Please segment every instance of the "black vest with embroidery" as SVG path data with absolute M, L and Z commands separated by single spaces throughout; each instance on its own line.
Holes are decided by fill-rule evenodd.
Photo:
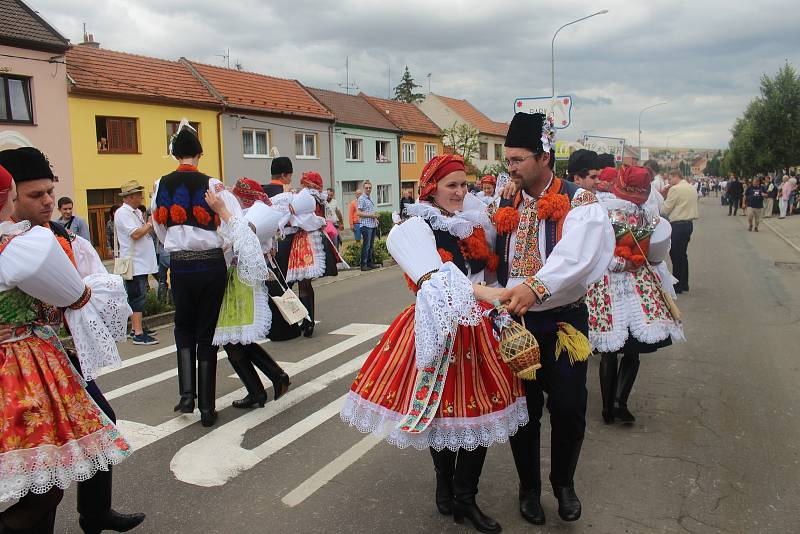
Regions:
M 506 286 L 509 276 L 509 265 L 508 258 L 510 251 L 510 234 L 500 234 L 498 233 L 495 246 L 495 252 L 499 258 L 497 273 L 498 282 L 503 286 Z M 546 257 L 549 257 L 558 240 L 557 235 L 557 221 L 545 220 L 544 229 L 545 249 Z M 571 203 L 579 188 L 575 183 L 560 179 L 561 185 L 558 194 L 566 194 Z M 500 201 L 499 208 L 508 207 L 514 207 L 516 198 L 508 199 L 501 197 Z M 547 258 L 542 258 L 543 263 Z M 521 192 L 517 194 L 521 197 Z
M 160 178 L 156 200 L 156 211 L 154 215 L 156 221 L 168 227 L 183 225 L 196 227 L 204 230 L 215 231 L 219 224 L 217 219 L 205 200 L 205 194 L 209 189 L 208 184 L 210 177 L 198 171 L 177 171 L 177 170 Z

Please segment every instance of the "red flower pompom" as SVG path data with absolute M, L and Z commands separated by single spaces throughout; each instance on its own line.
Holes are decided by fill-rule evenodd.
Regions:
M 162 225 L 167 225 L 169 213 L 166 207 L 162 206 L 155 211 L 154 218 L 156 222 Z
M 187 218 L 187 214 L 184 208 L 174 203 L 170 208 L 170 217 L 173 223 L 178 224 L 182 224 L 186 222 Z
M 201 206 L 193 206 L 192 211 L 193 215 L 200 225 L 205 226 L 213 219 L 207 210 Z
M 437 250 L 440 256 L 443 263 L 445 263 L 449 261 L 452 262 L 454 258 L 452 253 L 451 253 L 445 249 L 442 248 L 438 248 Z
M 461 251 L 465 259 L 470 260 L 487 260 L 490 253 L 484 230 L 480 227 L 476 227 L 471 235 L 459 242 Z
M 496 272 L 499 264 L 499 255 L 491 253 L 487 261 L 487 270 L 491 272 Z
M 538 218 L 543 219 L 547 219 L 555 221 L 560 220 L 566 216 L 570 209 L 570 203 L 567 195 L 549 192 L 537 201 Z
M 509 234 L 517 229 L 519 222 L 519 214 L 516 208 L 510 207 L 504 207 L 498 209 L 493 218 L 493 221 L 499 234 Z

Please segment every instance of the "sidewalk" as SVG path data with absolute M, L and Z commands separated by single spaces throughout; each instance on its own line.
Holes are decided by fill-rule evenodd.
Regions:
M 800 254 L 800 215 L 793 215 L 779 220 L 777 216 L 770 218 L 762 219 L 762 224 L 771 230 L 796 251 Z

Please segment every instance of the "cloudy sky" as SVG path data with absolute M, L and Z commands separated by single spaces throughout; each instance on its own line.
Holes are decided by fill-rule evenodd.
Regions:
M 428 72 L 432 92 L 468 100 L 496 121 L 509 121 L 516 97 L 550 95 L 550 44 L 554 31 L 563 24 L 602 9 L 610 11 L 561 30 L 556 41 L 556 93 L 573 95 L 572 125 L 560 133 L 560 139 L 573 140 L 583 134 L 625 137 L 636 145 L 638 112 L 645 106 L 666 100 L 668 104 L 646 112 L 642 120 L 642 142 L 647 146 L 726 147 L 733 122 L 757 91 L 762 73 L 774 74 L 786 60 L 797 66 L 800 62 L 800 20 L 793 0 L 732 1 L 728 0 L 560 0 L 409 0 L 398 2 L 367 0 L 30 0 L 30 4 L 74 43 L 81 42 L 83 22 L 104 48 L 170 59 L 183 57 L 222 66 L 225 49 L 230 49 L 231 66 L 238 61 L 247 70 L 299 80 L 307 85 L 335 90 L 346 82 L 345 58 L 349 56 L 351 82 L 368 94 L 386 97 L 407 64 L 423 92 L 428 91 Z

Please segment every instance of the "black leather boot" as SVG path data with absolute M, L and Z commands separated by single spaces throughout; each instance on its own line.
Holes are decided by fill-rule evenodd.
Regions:
M 602 418 L 606 424 L 611 424 L 614 420 L 614 401 L 616 392 L 617 372 L 617 353 L 602 353 L 599 368 L 599 372 L 600 386 L 602 398 Z
M 257 373 L 252 363 L 246 356 L 243 346 L 238 344 L 234 345 L 229 344 L 224 347 L 229 359 L 231 365 L 243 383 L 247 391 L 247 395 L 243 398 L 232 402 L 232 406 L 241 409 L 247 409 L 257 405 L 263 407 L 267 400 L 267 395 L 260 378 Z
M 77 507 L 79 514 L 79 523 L 84 532 L 88 534 L 98 534 L 105 530 L 110 530 L 118 532 L 126 532 L 136 527 L 144 521 L 145 517 L 144 513 L 125 514 L 117 512 L 112 509 L 113 474 L 111 465 L 108 471 L 99 471 L 90 479 L 77 484 Z
M 455 523 L 462 524 L 465 518 L 469 519 L 477 531 L 494 534 L 502 531 L 501 525 L 492 518 L 484 514 L 478 506 L 475 498 L 478 491 L 478 484 L 486 453 L 486 447 L 479 447 L 472 451 L 460 449 L 457 454 L 456 468 L 454 473 L 453 486 L 454 499 L 453 504 L 453 517 Z
M 620 363 L 616 396 L 617 407 L 614 411 L 614 416 L 623 422 L 628 423 L 635 422 L 635 418 L 627 408 L 627 402 L 638 373 L 640 362 L 638 353 L 631 353 L 624 355 Z
M 179 403 L 174 407 L 174 411 L 184 413 L 193 413 L 195 406 L 196 390 L 196 357 L 192 348 L 182 348 L 177 350 L 177 366 L 178 372 L 179 390 L 181 397 Z
M 216 354 L 213 360 L 204 359 L 198 361 L 199 390 L 198 402 L 201 418 L 201 422 L 203 426 L 208 427 L 212 426 L 215 422 L 217 418 L 217 413 L 215 409 L 215 395 L 216 373 Z
M 540 502 L 541 489 L 540 468 L 540 424 L 531 420 L 528 424 L 518 429 L 516 434 L 510 438 L 511 448 L 520 481 L 519 496 L 519 507 L 520 513 L 525 520 L 536 525 L 545 525 L 545 514 Z
M 300 297 L 301 301 L 308 311 L 310 321 L 306 318 L 301 325 L 303 332 L 303 336 L 309 338 L 313 336 L 314 329 L 315 325 L 314 316 L 315 315 L 314 310 L 315 303 L 314 302 L 314 295 L 313 292 L 311 294 Z
M 563 521 L 577 521 L 581 515 L 581 503 L 574 489 L 574 475 L 577 465 L 583 440 L 581 439 L 567 446 L 562 446 L 553 450 L 552 454 L 553 464 L 550 478 L 553 489 L 554 495 L 558 502 L 558 514 Z
M 438 511 L 443 515 L 452 515 L 453 511 L 453 479 L 455 468 L 457 453 L 446 448 L 439 451 L 429 448 L 433 460 L 436 476 L 436 485 L 435 500 Z
M 272 383 L 274 392 L 274 400 L 277 400 L 288 391 L 291 384 L 289 377 L 280 366 L 260 345 L 255 343 L 245 346 L 245 349 L 248 359 L 266 375 Z

